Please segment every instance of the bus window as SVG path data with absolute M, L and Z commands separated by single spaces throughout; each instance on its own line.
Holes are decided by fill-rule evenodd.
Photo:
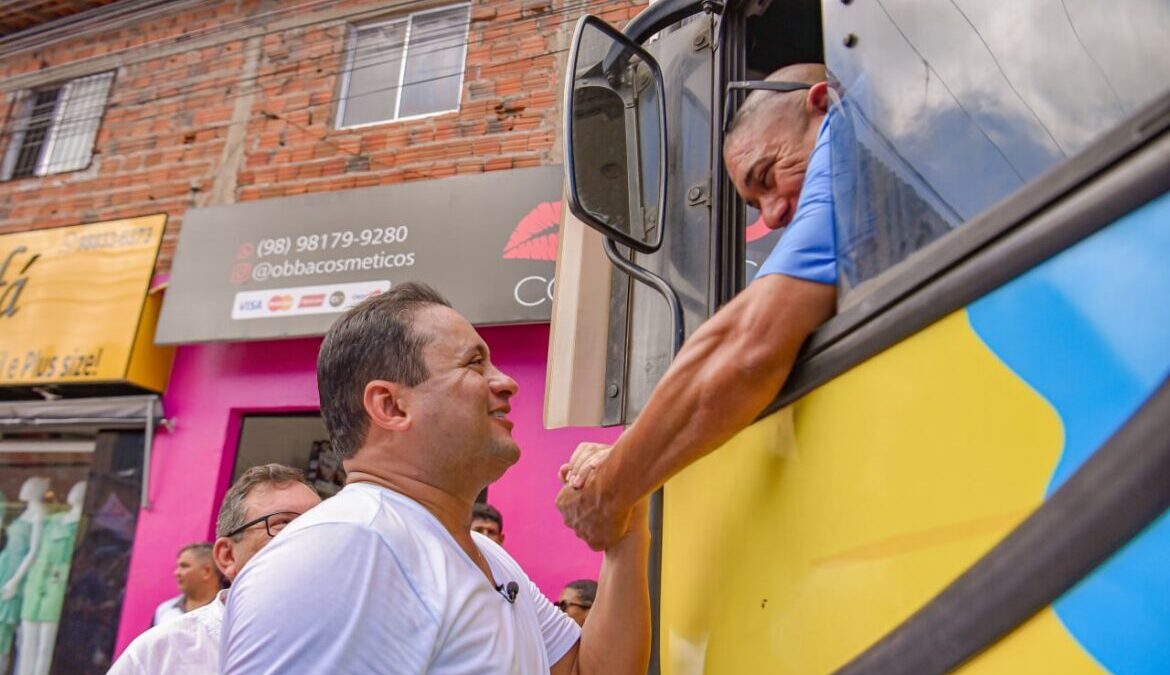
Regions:
M 1170 5 L 1161 0 L 1101 3 L 1084 0 L 1050 0 L 1022 3 L 1011 0 L 957 0 L 941 3 L 885 0 L 874 3 L 824 3 L 826 62 L 838 101 L 831 122 L 840 288 L 839 303 L 850 304 L 874 278 L 953 229 L 959 227 L 1101 136 L 1140 106 L 1170 88 Z

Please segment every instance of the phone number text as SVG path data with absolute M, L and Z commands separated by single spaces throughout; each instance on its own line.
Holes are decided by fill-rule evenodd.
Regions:
M 278 256 L 322 250 L 347 249 L 353 247 L 379 246 L 407 242 L 410 229 L 406 226 L 388 226 L 390 227 L 320 233 L 289 237 L 269 238 L 260 240 L 256 247 L 256 257 Z

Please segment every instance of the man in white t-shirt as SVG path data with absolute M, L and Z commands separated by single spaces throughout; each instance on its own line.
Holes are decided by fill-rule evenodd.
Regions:
M 353 308 L 331 328 L 320 349 L 318 376 L 322 414 L 347 474 L 346 488 L 296 522 L 253 560 L 231 589 L 224 626 L 222 668 L 225 675 L 273 673 L 374 673 L 492 674 L 645 673 L 650 656 L 649 604 L 646 575 L 649 538 L 643 506 L 622 538 L 605 553 L 593 614 L 583 630 L 548 601 L 504 549 L 469 528 L 476 495 L 520 458 L 508 414 L 517 383 L 492 365 L 487 346 L 471 325 L 430 288 L 406 282 Z
M 308 487 L 300 470 L 278 464 L 268 464 L 247 469 L 225 494 L 217 521 L 217 538 L 213 548 L 215 563 L 227 579 L 234 579 L 245 564 L 279 532 L 301 514 L 320 503 L 320 498 Z M 177 619 L 154 627 L 137 637 L 118 658 L 107 675 L 216 675 L 219 671 L 219 646 L 227 589 L 209 604 L 186 613 Z

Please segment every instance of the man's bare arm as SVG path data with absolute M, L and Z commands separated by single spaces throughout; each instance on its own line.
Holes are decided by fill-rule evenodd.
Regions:
M 651 634 L 647 571 L 648 567 L 649 539 L 645 499 L 633 509 L 629 531 L 605 553 L 593 606 L 583 628 L 579 643 L 551 668 L 551 675 L 643 675 L 649 666 Z
M 749 424 L 771 402 L 787 378 L 801 345 L 812 331 L 833 314 L 836 294 L 834 286 L 771 274 L 756 281 L 701 326 L 687 342 L 653 392 L 637 421 L 621 435 L 607 459 L 597 464 L 580 490 L 568 485 L 556 499 L 567 523 L 595 549 L 603 549 L 625 531 L 631 507 L 688 465 L 717 448 Z

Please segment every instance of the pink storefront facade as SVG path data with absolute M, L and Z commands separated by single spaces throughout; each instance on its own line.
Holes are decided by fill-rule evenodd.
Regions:
M 171 428 L 161 428 L 154 442 L 149 483 L 150 506 L 140 512 L 117 640 L 117 652 L 150 624 L 154 607 L 177 592 L 172 574 L 177 550 L 189 542 L 212 539 L 218 507 L 236 469 L 243 422 L 251 417 L 317 413 L 319 406 L 315 373 L 320 337 L 202 344 L 179 346 L 162 404 Z M 548 334 L 547 323 L 479 328 L 498 366 L 519 382 L 519 393 L 513 400 L 514 435 L 523 451 L 520 461 L 489 489 L 488 499 L 505 517 L 506 548 L 545 593 L 554 599 L 566 582 L 580 578 L 596 578 L 602 560 L 564 527 L 553 503 L 558 486 L 556 470 L 581 440 L 610 441 L 617 435 L 614 429 L 575 429 L 545 430 L 542 425 Z M 324 570 L 321 583 L 329 583 Z

